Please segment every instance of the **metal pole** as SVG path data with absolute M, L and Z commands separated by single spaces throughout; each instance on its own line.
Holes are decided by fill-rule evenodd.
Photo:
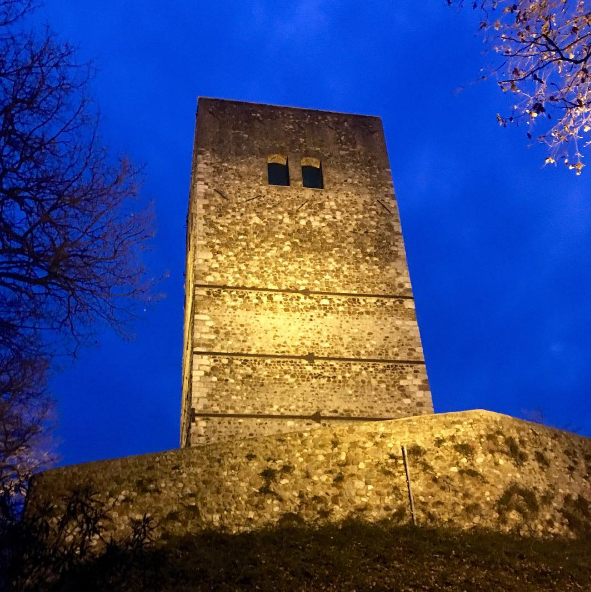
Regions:
M 409 500 L 412 523 L 416 526 L 416 518 L 414 510 L 414 504 L 412 490 L 410 472 L 409 464 L 408 463 L 406 447 L 403 444 L 401 447 L 402 451 L 403 461 L 405 470 L 406 478 Z

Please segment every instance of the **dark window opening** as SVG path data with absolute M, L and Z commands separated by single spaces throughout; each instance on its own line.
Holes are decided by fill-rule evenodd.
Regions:
M 303 186 L 309 188 L 314 188 L 323 189 L 323 179 L 322 168 L 320 160 L 315 158 L 305 157 L 307 158 L 302 158 L 301 164 L 302 170 L 302 178 Z
M 277 154 L 268 156 L 267 166 L 268 172 L 268 185 L 290 186 L 289 177 L 289 170 L 287 157 Z

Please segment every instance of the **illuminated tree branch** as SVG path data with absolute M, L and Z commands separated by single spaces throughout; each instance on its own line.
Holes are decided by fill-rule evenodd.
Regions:
M 535 126 L 538 140 L 546 144 L 550 153 L 545 163 L 554 163 L 560 159 L 579 175 L 583 168 L 583 149 L 590 145 L 589 133 L 591 129 L 591 73 L 588 68 L 591 57 L 591 7 L 583 0 L 478 0 L 471 3 L 473 8 L 481 10 L 483 17 L 479 26 L 486 34 L 486 38 L 502 61 L 493 68 L 501 91 L 515 93 L 517 100 L 510 116 L 497 116 L 500 124 L 505 126 L 509 123 L 525 123 L 528 127 L 528 137 L 532 139 Z M 449 5 L 464 6 L 464 0 L 447 0 Z

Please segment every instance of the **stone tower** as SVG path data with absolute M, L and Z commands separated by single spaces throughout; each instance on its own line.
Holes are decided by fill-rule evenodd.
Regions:
M 198 106 L 188 221 L 181 445 L 185 446 L 290 431 L 303 431 L 322 425 L 425 414 L 433 411 L 381 120 L 374 117 L 202 98 Z

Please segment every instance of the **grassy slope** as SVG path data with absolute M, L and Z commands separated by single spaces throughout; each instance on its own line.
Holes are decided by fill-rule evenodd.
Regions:
M 363 590 L 428 591 L 444 590 L 461 592 L 500 591 L 506 592 L 591 591 L 591 541 L 582 539 L 577 541 L 524 539 L 483 531 L 464 532 L 395 526 L 385 523 L 373 524 L 352 521 L 340 526 L 328 525 L 314 529 L 297 525 L 285 525 L 269 530 L 237 535 L 209 533 L 167 541 L 166 546 L 142 559 L 139 568 L 131 568 L 132 562 L 126 562 L 127 572 L 119 579 L 105 562 L 97 561 L 70 589 L 146 590 L 153 588 L 161 592 L 259 590 L 271 591 L 304 590 L 359 591 Z

